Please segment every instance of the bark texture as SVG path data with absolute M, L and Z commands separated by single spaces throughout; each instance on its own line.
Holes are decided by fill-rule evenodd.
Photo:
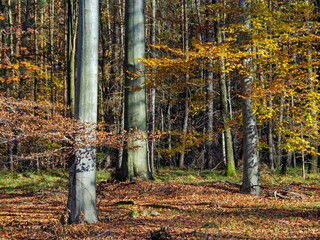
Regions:
M 144 4 L 144 0 L 127 0 L 125 7 L 125 87 L 124 110 L 124 129 L 131 134 L 127 143 L 127 147 L 124 151 L 123 159 L 120 171 L 118 177 L 123 180 L 142 179 L 150 179 L 152 178 L 149 166 L 148 165 L 147 142 L 146 135 L 147 126 L 146 105 L 146 95 L 144 85 L 144 64 L 138 60 L 145 57 L 145 27 Z
M 89 134 L 97 120 L 98 62 L 98 24 L 99 0 L 79 0 L 79 20 L 77 52 L 77 72 L 76 93 L 75 118 L 84 123 L 92 123 L 85 130 L 89 135 L 84 137 L 94 138 L 94 136 Z M 94 223 L 98 221 L 96 206 L 96 152 L 94 148 L 88 145 L 81 145 L 70 159 L 70 177 L 69 188 L 68 209 L 70 210 L 69 219 L 69 223 L 76 223 L 84 221 L 90 223 Z
M 242 80 L 244 98 L 242 105 L 243 129 L 243 172 L 242 191 L 247 193 L 254 194 L 260 194 L 259 179 L 259 167 L 258 169 L 259 162 L 258 139 L 258 134 L 257 127 L 256 118 L 251 108 L 252 100 L 249 95 L 251 90 L 253 78 L 253 76 L 245 76 Z M 250 41 L 250 36 L 247 32 L 251 26 L 249 14 L 247 13 L 250 2 L 247 0 L 239 0 L 239 5 L 242 11 L 242 15 L 240 21 L 243 26 L 243 31 L 239 34 L 239 38 L 238 40 L 240 45 L 245 43 L 246 41 Z M 248 58 L 244 60 L 244 64 L 247 68 L 247 72 L 253 72 L 252 59 Z M 252 49 L 249 48 L 245 50 L 252 53 Z

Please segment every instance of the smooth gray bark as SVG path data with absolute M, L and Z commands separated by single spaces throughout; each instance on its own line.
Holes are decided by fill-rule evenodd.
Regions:
M 251 109 L 251 103 L 252 101 L 250 97 L 246 97 L 243 101 L 242 111 L 243 119 L 243 174 L 242 191 L 247 192 L 253 194 L 260 194 L 259 179 L 259 171 L 258 166 L 259 162 L 258 139 L 258 134 L 256 122 L 256 119 Z M 246 89 L 245 92 L 249 90 Z
M 99 0 L 79 0 L 79 17 L 77 54 L 77 73 L 76 90 L 75 113 L 75 118 L 80 120 L 83 123 L 90 123 L 93 124 L 84 131 L 89 132 L 97 121 L 98 71 L 98 24 Z M 70 160 L 70 175 L 69 190 L 68 209 L 70 210 L 69 219 L 69 223 L 75 223 L 83 221 L 94 223 L 98 221 L 96 206 L 96 153 L 95 148 L 87 145 L 77 148 L 74 154 Z M 80 136 L 86 138 L 94 138 L 94 136 Z
M 260 194 L 259 179 L 259 167 L 258 169 L 259 162 L 258 139 L 258 134 L 257 127 L 256 118 L 251 108 L 252 99 L 248 95 L 251 91 L 253 76 L 247 75 L 242 80 L 244 98 L 242 105 L 243 131 L 243 170 L 242 191 L 252 194 Z M 247 14 L 248 6 L 251 3 L 247 0 L 239 0 L 239 5 L 242 11 L 240 22 L 244 27 L 244 29 L 239 35 L 238 41 L 240 45 L 246 43 L 244 42 L 250 40 L 250 35 L 245 31 L 250 29 L 250 19 Z M 244 60 L 244 64 L 247 68 L 248 72 L 252 72 L 252 59 L 248 58 Z M 247 49 L 248 52 L 252 52 L 252 49 Z
M 127 0 L 125 7 L 125 59 L 124 63 L 125 69 L 125 87 L 124 110 L 124 128 L 130 135 L 127 143 L 127 147 L 124 151 L 123 159 L 118 177 L 123 180 L 142 179 L 150 179 L 152 178 L 148 163 L 147 144 L 146 133 L 147 127 L 146 104 L 146 97 L 144 84 L 145 80 L 144 73 L 144 64 L 139 59 L 145 58 L 145 27 L 144 4 L 144 0 Z
M 155 131 L 155 127 L 156 107 L 156 91 L 155 84 L 154 82 L 151 90 L 150 93 L 150 131 L 152 135 Z M 150 34 L 150 41 L 153 46 L 156 42 L 156 2 L 155 0 L 151 0 L 151 11 L 152 15 L 150 23 L 151 27 Z M 152 173 L 154 172 L 155 158 L 154 150 L 155 146 L 155 139 L 151 139 L 150 148 L 150 168 Z M 151 57 L 156 57 L 155 50 L 153 50 Z M 152 72 L 152 77 L 154 77 L 154 72 Z
M 185 74 L 185 102 L 184 117 L 182 131 L 182 139 L 181 143 L 182 147 L 181 152 L 179 158 L 179 167 L 181 168 L 185 166 L 186 145 L 186 138 L 188 130 L 189 114 L 189 87 L 188 89 L 189 74 Z M 183 39 L 183 47 L 188 59 L 189 43 L 189 37 L 188 6 L 188 1 L 184 0 L 182 2 L 182 9 L 183 29 L 182 37 Z
M 119 37 L 115 40 L 119 48 L 120 46 L 120 58 L 121 63 L 125 62 L 124 61 L 124 28 L 123 24 L 124 18 L 123 14 L 124 10 L 124 5 L 122 0 L 117 0 L 118 8 L 119 20 L 120 24 L 119 31 Z M 118 121 L 118 130 L 119 134 L 123 134 L 124 124 L 124 100 L 122 96 L 121 101 L 121 114 L 119 114 Z M 118 162 L 117 169 L 118 171 L 121 167 L 123 159 L 123 154 L 124 148 L 120 147 L 118 154 Z M 123 79 L 124 75 L 123 67 L 124 67 L 122 63 L 119 67 L 120 78 Z M 121 81 L 120 90 L 122 92 L 123 92 L 124 86 L 123 81 Z M 115 23 L 114 28 L 115 29 L 118 27 Z M 116 32 L 115 30 L 113 31 Z

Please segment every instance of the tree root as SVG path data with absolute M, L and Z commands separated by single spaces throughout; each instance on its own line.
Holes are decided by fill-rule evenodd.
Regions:
M 304 196 L 301 194 L 294 192 L 288 191 L 284 191 L 278 192 L 277 190 L 271 193 L 267 194 L 267 197 L 273 196 L 277 202 L 278 199 L 293 200 L 299 200 L 303 199 Z

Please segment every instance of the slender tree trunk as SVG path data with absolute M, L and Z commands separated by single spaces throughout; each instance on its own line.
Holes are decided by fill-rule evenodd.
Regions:
M 9 40 L 10 56 L 10 61 L 12 61 L 14 55 L 13 40 L 13 26 L 12 7 L 11 0 L 8 0 L 7 4 L 8 10 L 9 32 Z M 12 173 L 14 170 L 13 151 L 13 146 L 12 142 L 10 142 L 7 144 L 8 162 L 9 168 Z M 10 89 L 10 84 L 6 83 L 6 96 L 9 97 L 10 97 L 11 94 Z M 10 74 L 14 75 L 14 72 L 9 70 L 5 70 L 6 74 Z M 3 43 L 1 45 L 5 43 L 3 41 Z
M 188 129 L 189 111 L 189 91 L 188 86 L 189 74 L 185 74 L 185 105 L 184 118 L 182 132 L 182 137 L 181 142 L 182 148 L 179 159 L 179 167 L 181 168 L 185 166 L 186 145 L 186 138 Z M 182 8 L 183 28 L 183 41 L 184 51 L 187 55 L 187 59 L 188 57 L 189 45 L 189 31 L 188 12 L 188 7 L 187 0 L 183 0 L 182 3 Z
M 206 160 L 206 168 L 210 169 L 213 168 L 213 160 L 214 162 L 213 153 L 213 140 L 214 136 L 213 131 L 213 127 L 214 119 L 213 121 L 214 115 L 214 99 L 213 78 L 213 74 L 211 70 L 208 70 L 207 73 L 207 106 L 208 104 L 207 110 L 207 114 L 208 118 L 207 123 L 207 133 L 206 148 L 206 152 L 205 156 Z M 208 63 L 208 69 L 212 68 L 212 62 Z
M 14 35 L 13 30 L 13 23 L 12 6 L 12 0 L 8 0 L 7 6 L 8 8 L 8 12 L 9 30 L 9 47 L 10 51 L 9 54 L 10 60 L 13 64 L 14 60 L 14 56 L 13 35 Z M 11 93 L 11 83 L 6 83 L 6 96 L 9 97 L 10 97 Z M 6 70 L 6 74 L 14 76 L 14 71 L 8 70 Z
M 34 47 L 35 61 L 35 65 L 39 64 L 38 63 L 38 55 L 39 51 L 38 50 L 38 44 L 37 31 L 34 31 L 33 36 L 34 34 Z M 34 101 L 37 101 L 38 99 L 38 78 L 36 74 L 35 73 L 34 80 L 34 85 L 33 90 L 34 90 L 33 94 L 34 98 Z M 34 27 L 36 30 L 38 26 L 37 25 L 37 0 L 34 0 L 34 6 L 33 4 L 34 12 Z
M 123 70 L 125 54 L 124 49 L 124 23 L 123 25 L 124 17 L 123 13 L 124 11 L 124 6 L 125 2 L 121 0 L 118 0 L 119 12 L 119 18 L 120 24 L 119 22 L 120 28 L 120 33 L 118 39 L 118 44 L 120 47 L 120 57 L 121 63 L 119 67 L 120 79 L 120 92 L 122 93 L 121 100 L 121 106 L 122 106 L 121 110 L 121 114 L 119 114 L 120 117 L 118 118 L 119 120 L 118 132 L 121 134 L 123 133 L 124 125 L 124 95 L 123 97 L 124 89 L 123 82 L 124 74 L 124 70 Z M 120 147 L 118 155 L 118 170 L 120 169 L 123 161 L 124 152 L 124 148 Z
M 296 168 L 297 167 L 297 163 L 296 154 L 297 153 L 293 152 L 293 165 L 292 163 L 293 168 Z
M 206 164 L 206 168 L 211 169 L 213 168 L 214 156 L 213 150 L 214 146 L 213 140 L 214 136 L 213 128 L 214 120 L 214 75 L 212 71 L 213 67 L 213 63 L 210 59 L 206 67 L 207 68 L 206 72 L 207 88 L 207 121 L 206 126 L 207 130 L 207 139 L 205 145 L 206 150 L 205 153 Z M 205 37 L 207 42 L 213 42 L 214 33 L 212 28 L 213 22 L 209 20 L 206 20 L 206 30 L 207 28 Z M 214 1 L 210 0 L 206 0 L 205 4 L 208 6 L 214 3 Z M 210 12 L 206 10 L 206 18 L 210 20 Z
M 274 171 L 276 169 L 275 166 L 275 147 L 273 139 L 273 121 L 274 120 L 270 119 L 268 125 L 268 140 L 269 150 L 268 148 L 269 155 L 269 159 L 271 171 Z
M 305 155 L 306 154 L 302 153 L 301 157 L 302 161 L 301 159 L 302 165 L 302 178 L 305 179 L 306 177 L 305 162 Z
M 154 82 L 150 92 L 150 127 L 149 131 L 153 134 L 155 130 L 155 121 L 156 101 L 156 90 Z M 155 45 L 156 41 L 156 0 L 151 0 L 151 14 L 152 12 L 151 23 L 150 40 L 152 45 Z M 154 139 L 151 139 L 150 148 L 150 162 L 151 172 L 153 172 L 154 171 L 155 159 L 154 149 L 155 141 Z M 153 50 L 152 55 L 153 59 L 156 55 Z M 154 74 L 152 74 L 153 79 L 154 78 Z
M 54 46 L 54 39 L 53 41 L 54 33 L 54 0 L 51 0 L 49 3 L 49 44 L 50 62 L 50 67 L 51 65 L 50 72 L 50 93 L 51 103 L 54 104 L 55 102 L 55 93 L 54 74 Z M 53 114 L 55 111 L 54 106 L 53 104 L 52 110 Z
M 74 0 L 68 0 L 68 32 L 67 40 L 68 42 L 67 56 L 68 62 L 67 61 L 68 69 L 68 103 L 70 107 L 70 114 L 72 118 L 74 116 L 75 100 L 75 70 L 76 72 L 75 65 L 76 41 L 76 34 L 77 22 L 75 19 L 75 12 Z
M 14 172 L 14 162 L 13 147 L 14 147 L 12 142 L 9 142 L 7 145 L 8 162 L 8 164 L 9 168 L 12 173 Z
M 186 139 L 188 127 L 189 111 L 189 103 L 187 95 L 186 97 L 185 104 L 184 119 L 183 123 L 182 136 L 181 142 L 182 148 L 179 159 L 179 167 L 182 168 L 185 166 L 185 162 L 186 148 Z M 186 95 L 189 94 L 188 93 L 186 89 Z
M 107 111 L 111 108 L 108 105 L 108 110 L 106 109 L 107 107 L 105 103 L 105 98 L 108 97 L 109 91 L 110 91 L 109 82 L 115 82 L 115 74 L 113 70 L 114 68 L 114 64 L 111 65 L 111 72 L 108 74 L 108 72 L 107 61 L 111 61 L 108 58 L 108 53 L 112 50 L 112 59 L 116 59 L 114 52 L 114 47 L 110 47 L 115 45 L 114 41 L 111 40 L 116 37 L 111 38 L 110 20 L 111 22 L 110 15 L 110 4 L 109 6 L 110 1 L 106 1 L 106 6 L 100 1 L 99 8 L 99 15 L 100 17 L 99 22 L 100 32 L 105 33 L 100 35 L 101 57 L 99 63 L 101 75 L 101 80 L 99 81 L 98 107 L 98 121 L 106 122 L 111 123 L 111 118 L 112 114 L 111 111 Z M 107 13 L 107 23 L 105 27 L 104 20 L 104 16 L 102 12 L 104 8 Z M 116 32 L 112 35 L 116 36 Z M 108 79 L 108 75 L 110 76 L 110 79 Z M 107 114 L 109 117 L 108 119 Z M 114 21 L 115 23 L 115 18 Z
M 226 167 L 226 172 L 227 176 L 235 176 L 236 174 L 234 157 L 233 150 L 233 144 L 231 130 L 230 126 L 228 125 L 230 120 L 228 109 L 227 94 L 226 82 L 225 73 L 223 73 L 224 69 L 224 59 L 219 60 L 221 64 L 220 66 L 222 71 L 220 75 L 220 89 L 221 115 L 224 126 L 225 145 L 226 159 L 227 166 Z
M 314 153 L 311 158 L 311 162 L 310 171 L 312 173 L 318 173 L 318 141 L 317 139 L 313 139 L 312 141 L 311 139 L 311 144 L 314 148 Z M 308 50 L 308 54 L 307 61 L 309 66 L 308 69 L 309 80 L 311 85 L 311 87 L 310 91 L 313 93 L 317 92 L 316 91 L 316 88 L 312 79 L 313 79 L 312 75 L 313 77 L 314 70 L 311 65 L 312 59 L 313 50 L 310 47 Z M 312 105 L 311 113 L 312 123 L 312 127 L 314 132 L 318 131 L 318 125 L 317 121 L 318 117 L 314 109 L 316 109 L 316 107 L 314 103 Z
M 16 50 L 16 54 L 19 55 L 20 53 L 21 37 L 21 29 L 22 31 L 21 26 L 22 28 L 21 23 L 21 0 L 17 0 L 16 3 L 17 14 L 16 21 L 16 25 L 20 28 L 19 30 L 19 34 L 20 35 L 16 36 L 16 44 L 15 48 Z
M 230 118 L 228 108 L 228 98 L 226 78 L 225 67 L 225 58 L 221 56 L 219 60 L 220 68 L 220 76 L 219 80 L 220 90 L 220 96 L 221 114 L 222 122 L 224 126 L 224 141 L 223 147 L 226 147 L 222 151 L 226 153 L 226 174 L 229 176 L 235 176 L 236 174 L 234 157 L 233 150 L 233 143 L 232 138 L 231 129 L 229 125 Z M 221 27 L 221 22 L 224 18 L 223 14 L 218 13 L 217 11 L 215 19 L 215 34 L 216 40 L 219 45 L 223 43 L 224 39 L 223 34 Z M 214 3 L 221 3 L 215 0 Z
M 281 133 L 278 133 L 277 138 L 276 152 L 275 161 L 275 168 L 278 168 L 281 164 L 282 157 L 283 153 L 283 151 L 281 147 L 282 141 L 282 137 Z M 281 96 L 280 103 L 279 123 L 281 125 L 283 124 L 284 114 L 284 110 L 285 100 L 283 96 Z
M 146 104 L 146 97 L 144 85 L 144 64 L 138 61 L 139 58 L 145 58 L 145 27 L 144 4 L 144 0 L 127 0 L 125 7 L 125 71 L 126 75 L 125 79 L 124 118 L 124 127 L 130 136 L 127 142 L 127 149 L 124 150 L 124 156 L 118 177 L 123 180 L 142 179 L 153 179 L 149 169 L 147 149 L 147 138 L 146 133 L 147 127 Z
M 28 48 L 28 40 L 31 36 L 31 34 L 28 30 L 30 26 L 29 27 L 30 17 L 30 11 L 34 9 L 34 5 L 29 1 L 31 0 L 27 0 L 23 2 L 27 5 L 25 7 L 26 11 L 24 13 L 24 18 L 21 18 L 21 5 L 20 1 L 18 4 L 20 4 L 19 7 L 18 14 L 20 17 L 18 17 L 19 21 L 21 20 L 19 19 L 23 19 L 22 28 L 22 30 L 21 47 Z M 26 97 L 26 93 L 25 89 L 27 85 L 25 80 L 24 78 L 20 78 L 18 89 L 18 98 L 24 98 Z M 26 53 L 23 51 L 21 51 L 21 61 L 25 60 Z M 24 70 L 21 70 L 21 75 L 26 74 L 26 70 L 22 69 Z M 20 51 L 18 49 L 16 53 L 20 55 Z M 31 90 L 31 94 L 34 94 L 34 89 L 33 92 Z M 34 80 L 31 77 L 30 81 Z M 35 97 L 33 96 L 31 95 L 31 97 Z M 34 81 L 33 84 L 35 83 Z
M 172 148 L 172 137 L 171 133 L 172 129 L 171 111 L 172 107 L 172 103 L 170 102 L 169 101 L 167 108 L 167 115 L 166 119 L 167 121 L 167 126 L 168 126 L 166 130 L 169 133 L 167 139 L 167 145 L 169 152 L 171 153 Z M 169 159 L 169 161 L 170 165 L 174 165 L 173 160 L 173 159 L 172 155 L 170 153 Z M 162 132 L 166 131 L 164 129 L 164 122 L 163 120 L 161 125 L 162 125 L 161 130 Z M 171 96 L 170 96 L 167 98 L 171 99 Z M 162 115 L 162 120 L 163 118 L 163 113 Z
M 84 123 L 89 123 L 92 125 L 85 127 L 86 136 L 81 136 L 89 141 L 96 137 L 91 133 L 87 136 L 91 130 L 92 131 L 97 121 L 98 81 L 98 43 L 99 39 L 98 35 L 99 9 L 99 0 L 79 0 L 79 18 L 77 52 L 77 76 L 76 91 L 75 114 L 75 118 Z M 69 219 L 69 223 L 75 223 L 83 221 L 94 223 L 98 221 L 96 206 L 96 152 L 95 148 L 83 142 L 76 150 L 70 161 L 70 170 L 68 208 L 70 210 Z

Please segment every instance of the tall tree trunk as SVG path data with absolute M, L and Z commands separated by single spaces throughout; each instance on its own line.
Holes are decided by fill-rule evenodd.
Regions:
M 67 39 L 68 43 L 67 54 L 67 60 L 68 72 L 67 76 L 68 82 L 68 103 L 70 107 L 70 114 L 72 118 L 74 116 L 75 100 L 75 70 L 76 72 L 75 65 L 76 41 L 76 34 L 77 22 L 75 19 L 75 12 L 74 0 L 68 0 L 67 8 L 68 20 L 68 28 Z
M 142 179 L 153 179 L 148 165 L 147 142 L 147 137 L 146 133 L 147 127 L 146 104 L 146 97 L 144 85 L 145 78 L 144 75 L 144 64 L 137 59 L 145 58 L 145 27 L 144 4 L 144 0 L 127 0 L 125 7 L 125 80 L 124 117 L 124 127 L 129 135 L 129 138 L 127 142 L 127 147 L 124 151 L 124 156 L 118 177 L 123 180 Z
M 11 0 L 8 0 L 7 5 L 8 9 L 8 13 L 9 29 L 10 30 L 9 35 L 9 43 L 10 53 L 9 58 L 10 56 L 10 61 L 12 61 L 14 55 L 13 40 L 13 22 L 12 9 L 12 5 Z M 14 171 L 14 167 L 13 146 L 12 142 L 10 142 L 7 144 L 8 162 L 9 168 L 12 173 Z M 6 83 L 6 96 L 9 97 L 10 97 L 11 94 L 10 89 L 10 84 L 8 83 Z M 14 75 L 14 72 L 9 70 L 5 70 L 6 74 Z M 0 45 L 4 44 L 4 41 L 3 43 Z
M 236 174 L 235 164 L 233 150 L 233 143 L 231 131 L 229 124 L 230 119 L 228 110 L 227 91 L 226 83 L 226 79 L 224 71 L 225 61 L 224 59 L 220 59 L 220 66 L 221 70 L 220 77 L 220 89 L 221 115 L 224 126 L 224 135 L 226 158 L 226 172 L 227 176 L 235 176 Z
M 150 92 L 150 127 L 149 131 L 153 134 L 155 130 L 155 121 L 156 101 L 156 90 L 154 82 Z M 155 45 L 156 41 L 156 0 L 151 0 L 151 11 L 152 15 L 151 20 L 150 41 L 152 45 Z M 150 164 L 151 172 L 155 171 L 154 170 L 155 159 L 154 150 L 155 140 L 151 138 L 150 149 Z M 153 50 L 152 55 L 153 59 L 156 55 Z M 152 74 L 152 77 L 154 77 L 154 74 Z
M 27 43 L 28 35 L 27 29 L 29 28 L 29 24 L 30 8 L 31 10 L 30 4 L 30 0 L 26 0 L 25 5 L 26 3 L 26 10 L 24 16 L 24 20 L 21 25 L 22 25 L 22 31 L 23 31 L 21 39 L 21 43 L 20 47 L 27 47 Z M 18 98 L 25 98 L 26 95 L 25 90 L 25 80 L 24 78 L 20 78 L 18 89 Z M 18 10 L 18 15 L 20 15 L 19 19 L 23 19 L 21 16 L 21 2 L 18 2 L 18 4 L 20 3 Z M 21 52 L 21 60 L 24 60 L 25 56 L 25 52 Z M 25 70 L 23 70 L 22 69 L 21 74 L 25 74 Z M 20 50 L 19 53 L 20 55 Z
M 310 172 L 313 173 L 318 173 L 318 143 L 319 143 L 317 139 L 313 139 L 312 141 L 311 139 L 311 144 L 314 148 L 314 155 L 313 153 L 311 159 Z M 312 67 L 312 57 L 313 51 L 309 46 L 308 51 L 308 55 L 307 60 L 309 67 L 308 66 L 308 71 L 309 79 L 311 87 L 311 92 L 314 93 L 316 92 L 316 89 L 313 78 L 314 69 Z M 317 121 L 318 117 L 314 109 L 316 109 L 316 107 L 314 103 L 312 105 L 311 114 L 310 112 L 312 119 L 312 127 L 314 132 L 318 131 L 318 125 Z
M 242 79 L 242 83 L 244 98 L 242 105 L 243 131 L 243 173 L 242 188 L 242 192 L 246 192 L 252 194 L 260 194 L 259 177 L 259 172 L 258 168 L 259 162 L 258 139 L 258 134 L 257 127 L 256 118 L 251 108 L 252 99 L 248 95 L 251 91 L 250 86 L 253 80 L 253 76 L 248 75 L 250 76 L 246 76 Z M 251 3 L 247 0 L 239 0 L 239 5 L 242 11 L 242 14 L 240 22 L 243 25 L 244 29 L 239 35 L 238 41 L 241 46 L 246 41 L 250 39 L 250 34 L 246 32 L 250 29 L 251 25 L 250 20 L 246 11 L 248 11 L 248 5 Z M 252 59 L 249 58 L 244 60 L 244 64 L 247 68 L 248 72 L 252 72 Z M 249 52 L 252 52 L 252 49 L 245 49 Z
M 118 130 L 119 134 L 123 134 L 124 124 L 124 95 L 123 97 L 124 90 L 124 86 L 123 82 L 124 72 L 123 68 L 125 55 L 124 48 L 124 23 L 123 25 L 124 17 L 124 1 L 120 0 L 118 0 L 119 12 L 120 29 L 119 30 L 118 44 L 120 47 L 120 57 L 121 63 L 119 67 L 120 79 L 120 92 L 122 93 L 121 98 L 121 114 L 119 114 L 118 121 L 119 122 L 118 126 Z M 122 164 L 124 152 L 124 148 L 121 146 L 119 150 L 118 157 L 118 170 L 120 169 Z
M 54 107 L 55 99 L 55 92 L 54 73 L 54 39 L 53 41 L 54 35 L 54 0 L 51 0 L 49 4 L 49 46 L 50 60 L 50 64 L 51 68 L 50 69 L 50 92 L 51 102 L 53 105 L 52 110 L 53 114 L 55 111 Z
M 77 52 L 77 74 L 76 91 L 75 118 L 84 123 L 88 123 L 93 124 L 84 130 L 88 132 L 92 131 L 97 121 L 98 75 L 98 43 L 99 1 L 97 0 L 79 0 L 79 18 Z M 69 219 L 69 223 L 76 223 L 83 220 L 90 223 L 94 223 L 98 221 L 96 206 L 96 152 L 95 148 L 84 143 L 85 144 L 77 148 L 71 159 L 69 171 L 70 172 L 69 187 L 68 209 L 70 210 Z M 82 136 L 85 138 L 92 139 L 96 136 Z
M 185 74 L 185 107 L 183 124 L 182 133 L 182 137 L 181 142 L 182 148 L 179 159 L 179 167 L 181 168 L 185 166 L 186 145 L 186 139 L 188 127 L 189 113 L 189 90 L 188 86 L 189 74 Z M 189 45 L 189 27 L 188 12 L 188 7 L 187 0 L 183 0 L 182 3 L 182 8 L 183 28 L 183 34 L 182 32 L 183 42 L 184 51 L 187 55 L 187 59 L 188 57 Z
M 12 0 L 8 0 L 7 6 L 8 8 L 8 12 L 9 30 L 9 48 L 10 50 L 9 55 L 11 63 L 15 62 L 14 61 L 14 56 L 13 39 L 13 34 L 14 36 L 13 29 L 13 22 L 12 5 Z M 11 93 L 11 83 L 6 83 L 6 96 L 9 97 L 10 97 Z M 8 69 L 6 74 L 14 76 L 14 71 L 12 71 Z
M 207 68 L 206 72 L 207 88 L 207 121 L 206 126 L 207 130 L 207 138 L 205 146 L 206 151 L 205 149 L 206 168 L 210 169 L 213 168 L 214 155 L 213 150 L 214 145 L 213 142 L 214 135 L 213 131 L 214 117 L 214 75 L 212 71 L 213 67 L 213 63 L 211 59 L 207 64 L 206 68 Z M 206 20 L 206 33 L 205 37 L 207 42 L 213 42 L 214 33 L 213 32 L 213 27 L 212 29 L 213 22 L 209 20 Z M 206 3 L 206 6 L 213 4 L 215 2 L 212 0 L 206 0 L 205 5 Z M 210 11 L 206 11 L 206 18 L 210 20 L 210 16 L 211 12 Z
M 220 77 L 219 81 L 220 89 L 221 116 L 224 127 L 224 138 L 225 144 L 222 144 L 225 146 L 226 160 L 226 172 L 227 176 L 235 176 L 236 174 L 234 157 L 233 150 L 233 143 L 232 138 L 231 129 L 229 125 L 230 118 L 229 116 L 227 96 L 227 88 L 225 68 L 225 58 L 221 56 L 219 60 L 220 64 Z M 223 38 L 223 34 L 221 28 L 221 19 L 223 19 L 223 15 L 216 13 L 216 19 L 217 19 L 215 23 L 216 27 L 216 31 L 215 31 L 217 42 L 219 45 L 223 43 L 224 39 Z M 216 4 L 219 1 L 215 1 Z
M 35 61 L 35 65 L 39 64 L 38 63 L 38 52 L 39 54 L 38 48 L 38 44 L 37 31 L 34 31 L 33 36 L 34 34 L 34 47 Z M 38 78 L 35 72 L 34 81 L 34 90 L 33 94 L 34 98 L 34 101 L 37 101 L 38 99 Z M 34 12 L 34 29 L 36 30 L 38 26 L 36 25 L 38 24 L 37 21 L 37 0 L 34 0 L 34 6 L 33 4 Z
M 110 87 L 108 86 L 111 81 L 115 81 L 114 77 L 115 73 L 113 72 L 113 68 L 114 64 L 111 65 L 110 80 L 108 81 L 108 77 L 107 69 L 108 71 L 107 62 L 109 60 L 107 55 L 112 47 L 112 59 L 116 58 L 113 50 L 115 43 L 112 41 L 110 25 L 110 1 L 106 1 L 106 6 L 100 1 L 99 8 L 99 14 L 100 18 L 99 20 L 100 32 L 105 33 L 100 35 L 101 56 L 99 62 L 101 76 L 101 80 L 99 81 L 98 92 L 99 90 L 98 97 L 98 121 L 111 123 L 111 119 L 112 115 L 111 111 L 108 111 L 110 108 L 108 105 L 108 110 L 106 108 L 105 100 L 109 93 Z M 107 23 L 105 27 L 104 20 L 104 16 L 102 12 L 104 8 L 107 13 Z M 116 33 L 112 35 L 116 36 Z M 115 18 L 114 21 L 115 23 Z

